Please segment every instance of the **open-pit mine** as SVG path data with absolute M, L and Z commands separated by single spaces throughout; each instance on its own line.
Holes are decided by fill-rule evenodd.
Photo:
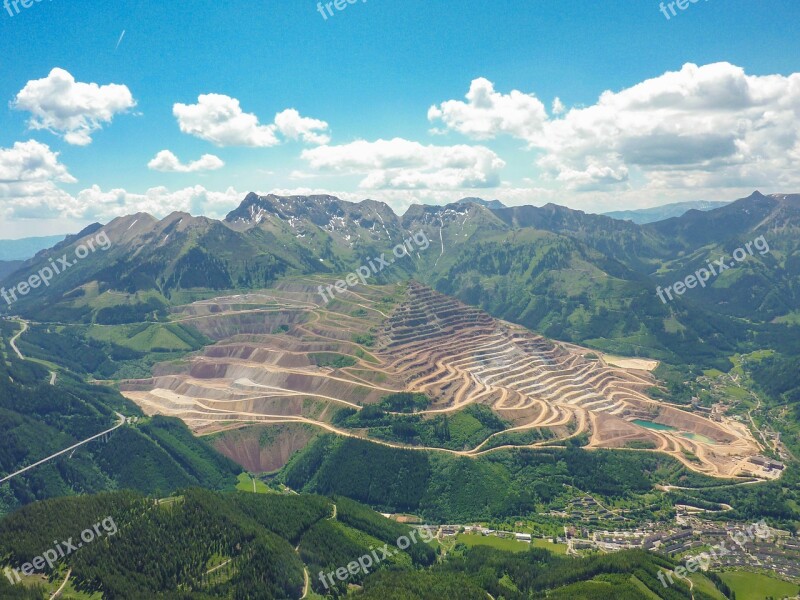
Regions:
M 587 448 L 625 448 L 668 453 L 695 471 L 718 477 L 762 476 L 749 461 L 761 449 L 745 425 L 722 417 L 718 421 L 647 395 L 646 391 L 658 384 L 649 370 L 657 363 L 641 360 L 615 362 L 592 350 L 549 340 L 522 327 L 499 320 L 417 283 L 356 287 L 327 304 L 316 294 L 320 279 L 289 281 L 264 292 L 202 300 L 173 310 L 172 320 L 189 323 L 216 342 L 182 363 L 157 365 L 150 379 L 121 382 L 121 390 L 149 415 L 160 414 L 181 417 L 198 436 L 256 424 L 266 425 L 303 423 L 340 435 L 366 437 L 366 432 L 332 425 L 333 415 L 344 406 L 359 410 L 394 392 L 417 392 L 426 394 L 433 403 L 418 414 L 427 418 L 462 410 L 475 402 L 488 406 L 509 425 L 507 430 L 491 436 L 475 447 L 457 450 L 410 445 L 374 440 L 387 445 L 476 456 L 510 446 L 505 443 L 490 443 L 495 435 L 545 428 L 549 434 L 526 448 L 552 446 L 579 435 L 589 439 Z

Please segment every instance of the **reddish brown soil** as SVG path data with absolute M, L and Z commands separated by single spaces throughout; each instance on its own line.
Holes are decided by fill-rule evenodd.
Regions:
M 283 467 L 294 453 L 304 447 L 315 434 L 312 427 L 295 424 L 268 426 L 252 426 L 220 433 L 216 435 L 210 441 L 213 447 L 251 473 L 263 473 L 276 471 Z

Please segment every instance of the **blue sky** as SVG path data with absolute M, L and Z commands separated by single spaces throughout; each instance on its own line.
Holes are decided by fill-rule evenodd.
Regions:
M 328 192 L 353 200 L 370 197 L 385 200 L 400 213 L 412 202 L 442 203 L 468 195 L 500 199 L 509 204 L 554 202 L 589 211 L 634 208 L 690 199 L 732 199 L 758 188 L 765 192 L 800 192 L 791 164 L 800 157 L 800 41 L 796 31 L 800 8 L 796 0 L 700 0 L 667 19 L 653 0 L 565 2 L 561 0 L 426 2 L 415 0 L 360 0 L 324 20 L 315 1 L 226 1 L 91 3 L 79 0 L 45 0 L 11 13 L 0 6 L 0 96 L 6 99 L 0 112 L 0 238 L 65 233 L 83 224 L 141 210 L 162 216 L 176 209 L 222 217 L 248 192 Z

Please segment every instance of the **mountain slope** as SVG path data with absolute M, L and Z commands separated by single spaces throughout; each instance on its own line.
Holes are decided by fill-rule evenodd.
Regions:
M 800 273 L 796 242 L 800 216 L 798 196 L 756 194 L 707 213 L 694 210 L 678 218 L 643 226 L 553 205 L 492 208 L 471 199 L 444 206 L 414 205 L 400 218 L 386 204 L 369 200 L 354 204 L 329 196 L 249 196 L 221 222 L 177 212 L 160 221 L 142 214 L 116 219 L 102 229 L 113 243 L 109 251 L 96 251 L 45 286 L 34 290 L 5 311 L 16 311 L 43 321 L 135 322 L 165 314 L 167 307 L 192 297 L 207 297 L 218 291 L 260 289 L 287 275 L 346 274 L 382 255 L 391 258 L 392 249 L 415 234 L 426 240 L 407 257 L 370 278 L 377 284 L 414 277 L 466 302 L 479 305 L 495 315 L 553 336 L 627 354 L 644 354 L 669 361 L 724 367 L 718 356 L 732 351 L 775 319 L 788 318 L 796 311 Z M 762 234 L 769 238 L 773 253 L 761 256 L 711 282 L 703 294 L 696 290 L 665 305 L 656 290 L 680 280 L 718 256 Z M 2 282 L 8 287 L 37 271 L 44 263 L 100 234 L 94 227 L 31 260 Z
M 0 485 L 0 515 L 36 500 L 50 497 L 95 492 L 123 487 L 150 493 L 160 491 L 165 493 L 186 485 L 202 485 L 218 489 L 231 487 L 240 468 L 207 445 L 204 441 L 194 438 L 184 424 L 175 419 L 160 417 L 133 425 L 127 424 L 107 436 L 43 464 Z M 0 436 L 3 440 L 0 456 L 0 473 L 3 477 L 108 429 L 118 422 L 115 411 L 134 417 L 144 417 L 138 408 L 113 390 L 99 386 L 91 386 L 64 372 L 59 373 L 57 385 L 49 385 L 49 371 L 39 363 L 20 359 L 11 349 L 9 341 L 15 330 L 11 322 L 0 321 L 0 342 L 7 360 L 0 362 Z
M 98 523 L 99 539 L 81 546 L 58 562 L 61 580 L 69 566 L 73 585 L 84 591 L 102 592 L 104 598 L 152 598 L 168 600 L 179 598 L 301 598 L 308 578 L 316 591 L 326 593 L 317 573 L 335 571 L 385 543 L 394 546 L 399 538 L 417 539 L 416 533 L 350 500 L 306 495 L 255 494 L 238 492 L 222 494 L 200 489 L 185 489 L 180 495 L 161 501 L 127 492 L 57 499 L 31 505 L 0 522 L 0 558 L 17 568 L 51 545 L 52 538 L 77 540 L 80 532 Z M 387 567 L 410 569 L 431 564 L 436 558 L 433 549 L 423 542 L 395 552 L 386 562 Z M 348 587 L 339 578 L 331 591 L 339 597 Z M 363 581 L 365 573 L 350 573 L 351 583 Z
M 0 281 L 6 277 L 10 274 L 16 271 L 23 265 L 24 261 L 22 260 L 13 260 L 9 261 L 0 261 Z
M 661 286 L 669 285 L 712 264 L 717 272 L 723 268 L 716 262 L 723 258 L 725 270 L 712 277 L 706 286 L 685 293 L 687 300 L 707 310 L 753 321 L 769 322 L 778 317 L 791 314 L 800 308 L 800 195 L 763 195 L 755 191 L 751 196 L 710 212 L 691 211 L 682 217 L 648 225 L 643 228 L 667 241 L 675 253 L 670 257 L 666 257 L 658 271 L 651 274 Z
M 484 546 L 455 548 L 438 559 L 431 542 L 434 531 L 418 530 L 389 520 L 348 498 L 295 495 L 232 493 L 224 494 L 189 488 L 180 495 L 162 501 L 126 492 L 54 500 L 35 504 L 0 522 L 0 556 L 16 569 L 59 540 L 77 540 L 78 533 L 96 527 L 97 535 L 62 558 L 56 553 L 54 568 L 43 567 L 53 576 L 47 590 L 32 588 L 27 595 L 6 594 L 15 591 L 4 578 L 0 579 L 0 595 L 44 599 L 67 575 L 75 588 L 87 593 L 102 593 L 104 598 L 169 600 L 227 598 L 243 598 L 263 600 L 309 597 L 309 591 L 332 598 L 350 597 L 367 599 L 478 600 L 488 597 L 520 600 L 541 595 L 556 598 L 646 600 L 658 595 L 669 600 L 709 599 L 679 580 L 668 589 L 659 584 L 659 571 L 675 569 L 675 561 L 640 550 L 626 550 L 612 555 L 570 558 L 537 547 L 515 554 Z

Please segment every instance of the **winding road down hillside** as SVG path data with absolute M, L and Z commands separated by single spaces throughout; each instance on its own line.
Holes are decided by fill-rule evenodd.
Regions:
M 27 471 L 56 458 L 92 441 L 96 439 L 112 432 L 125 424 L 126 420 L 125 416 L 119 413 L 115 413 L 120 421 L 113 427 L 77 443 L 69 447 L 51 455 L 35 463 L 13 473 L 0 480 L 1 484 Z M 22 328 L 9 342 L 12 348 L 21 360 L 27 360 L 20 352 L 15 343 L 18 338 L 28 329 L 28 322 L 21 320 Z M 56 373 L 51 371 L 50 385 L 55 385 Z
M 9 340 L 10 346 L 21 360 L 30 360 L 24 356 L 18 348 L 15 343 L 25 331 L 27 331 L 29 327 L 28 322 L 21 319 L 17 320 L 22 326 L 21 330 L 14 336 Z M 57 372 L 51 370 L 49 384 L 54 386 L 56 381 L 57 376 Z
M 25 358 L 17 347 L 15 343 L 18 338 L 28 329 L 28 324 L 25 320 L 20 320 L 22 327 L 20 331 L 15 335 L 11 338 L 9 342 L 11 347 L 17 355 L 21 360 L 25 360 Z
M 116 425 L 106 430 L 81 441 L 67 448 L 53 454 L 33 464 L 8 475 L 0 480 L 1 484 L 27 471 L 56 458 L 105 435 L 109 434 L 125 424 L 127 417 L 117 412 L 115 412 L 119 420 Z M 18 338 L 28 329 L 28 323 L 23 320 L 19 320 L 22 326 L 21 330 L 9 340 L 11 346 L 21 360 L 29 360 L 21 354 L 15 343 Z M 56 373 L 51 370 L 50 385 L 54 385 L 56 380 Z

